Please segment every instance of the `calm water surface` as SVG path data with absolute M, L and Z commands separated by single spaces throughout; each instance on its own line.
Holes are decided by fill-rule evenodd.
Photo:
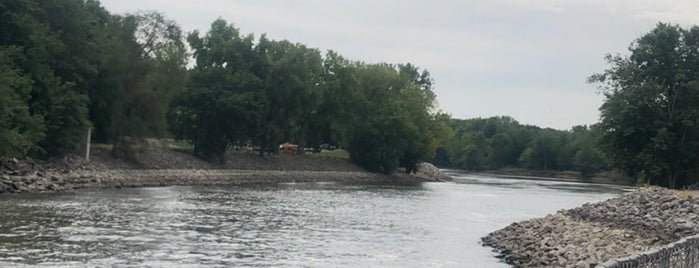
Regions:
M 453 183 L 427 183 L 415 186 L 357 185 L 314 183 L 217 187 L 177 187 L 78 191 L 73 193 L 8 195 L 0 196 L 0 266 L 46 266 L 79 267 L 89 266 L 214 267 L 218 266 L 285 267 L 508 267 L 494 258 L 490 249 L 481 246 L 479 237 L 514 222 L 581 205 L 586 202 L 599 201 L 615 196 L 623 191 L 621 187 L 560 182 L 504 179 L 463 175 L 458 175 Z

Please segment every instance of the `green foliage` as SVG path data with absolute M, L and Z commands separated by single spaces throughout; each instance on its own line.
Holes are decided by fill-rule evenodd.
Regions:
M 44 138 L 44 132 L 43 117 L 36 115 L 31 115 L 27 104 L 29 99 L 32 85 L 32 81 L 18 70 L 16 62 L 20 56 L 20 49 L 13 47 L 0 47 L 0 157 L 22 157 L 31 151 L 38 149 L 38 142 Z
M 54 77 L 43 81 L 45 88 L 42 89 L 40 102 L 34 103 L 35 112 L 44 115 L 47 135 L 41 145 L 49 156 L 62 155 L 66 154 L 74 150 L 75 146 L 80 143 L 88 125 L 87 106 L 88 99 L 86 95 L 75 92 L 75 86 L 71 83 L 61 83 L 59 78 Z
M 314 147 L 324 143 L 336 144 L 347 148 L 352 160 L 372 171 L 391 173 L 401 164 L 408 172 L 413 171 L 419 162 L 431 156 L 438 145 L 451 134 L 443 116 L 438 118 L 431 115 L 434 101 L 429 74 L 411 65 L 366 64 L 348 61 L 330 50 L 324 58 L 318 50 L 286 41 L 273 41 L 263 35 L 256 41 L 253 35 L 241 36 L 238 29 L 220 19 L 212 23 L 211 28 L 204 36 L 195 31 L 188 38 L 198 65 L 191 71 L 187 92 L 179 95 L 172 105 L 168 117 L 171 131 L 177 139 L 193 141 L 195 155 L 209 159 L 223 160 L 227 149 L 233 145 L 251 143 L 260 147 L 259 153 L 276 151 L 278 144 L 289 141 L 304 146 Z
M 455 164 L 460 168 L 468 170 L 482 170 L 486 164 L 486 158 L 491 153 L 489 147 L 487 146 L 486 139 L 483 133 L 475 132 L 461 135 L 452 144 L 452 149 L 450 150 L 451 162 Z
M 96 0 L 20 0 L 16 1 L 0 1 L 0 14 L 4 15 L 0 23 L 0 47 L 12 49 L 12 62 L 3 65 L 3 92 L 3 101 L 12 112 L 8 114 L 2 131 L 12 138 L 5 154 L 22 155 L 32 152 L 45 157 L 58 156 L 72 152 L 81 141 L 88 126 L 95 126 L 95 140 L 114 142 L 115 152 L 129 152 L 129 143 L 147 137 L 165 135 L 165 112 L 171 99 L 184 85 L 186 78 L 186 64 L 187 56 L 179 28 L 156 12 L 122 16 L 111 16 Z M 3 62 L 9 54 L 3 53 Z
M 195 154 L 204 158 L 223 161 L 227 150 L 233 145 L 250 144 L 260 148 L 260 154 L 276 151 L 279 143 L 292 142 L 308 148 L 327 143 L 347 148 L 351 159 L 373 171 L 392 173 L 400 166 L 412 173 L 420 161 L 433 157 L 437 147 L 445 145 L 452 135 L 448 115 L 434 113 L 433 82 L 429 72 L 412 65 L 368 64 L 350 61 L 331 51 L 324 56 L 317 50 L 298 43 L 270 40 L 265 36 L 241 35 L 238 29 L 220 19 L 213 22 L 209 31 L 203 35 L 196 31 L 186 36 L 197 65 L 187 71 L 188 55 L 180 28 L 161 14 L 152 12 L 121 15 L 110 14 L 95 0 L 26 0 L 0 1 L 0 59 L 1 103 L 0 156 L 23 156 L 33 151 L 48 157 L 69 153 L 80 143 L 87 128 L 93 127 L 94 141 L 112 143 L 114 156 L 131 158 L 141 141 L 151 137 L 162 137 L 170 132 L 176 139 L 191 142 Z
M 532 140 L 527 148 L 520 157 L 519 162 L 520 160 L 522 166 L 527 168 L 541 170 L 558 169 L 557 160 L 557 154 L 560 153 L 561 141 L 553 131 L 549 130 L 541 130 L 536 137 Z
M 429 85 L 422 85 L 412 73 L 417 73 L 417 69 L 410 65 L 401 65 L 396 67 L 384 64 L 366 65 L 361 64 L 356 66 L 358 89 L 353 96 L 357 103 L 362 103 L 362 109 L 356 109 L 354 119 L 349 121 L 348 134 L 349 143 L 348 147 L 352 160 L 372 171 L 391 173 L 399 166 L 405 167 L 407 172 L 411 172 L 416 169 L 417 163 L 424 160 L 431 154 L 430 147 L 433 143 L 433 135 L 430 131 L 432 120 L 430 112 L 433 106 L 434 96 Z
M 451 124 L 455 132 L 453 138 L 445 145 L 436 151 L 443 152 L 435 162 L 449 165 L 453 167 L 469 170 L 483 170 L 515 167 L 539 170 L 579 170 L 584 177 L 588 177 L 599 171 L 607 169 L 607 160 L 598 147 L 599 131 L 595 128 L 589 128 L 585 126 L 577 126 L 568 131 L 562 131 L 550 129 L 543 129 L 533 126 L 521 125 L 511 117 L 493 117 L 485 119 L 452 120 Z
M 256 135 L 253 139 L 264 149 L 275 150 L 280 142 L 285 140 L 303 144 L 308 134 L 310 115 L 316 110 L 322 95 L 320 84 L 320 77 L 322 69 L 322 59 L 318 50 L 309 48 L 300 44 L 293 44 L 287 41 L 271 41 L 262 36 L 257 47 L 258 51 L 262 52 L 264 71 L 259 74 L 264 83 L 262 90 L 265 102 L 262 118 L 258 123 Z
M 72 151 L 89 124 L 87 112 L 87 98 L 85 92 L 90 80 L 95 74 L 91 51 L 92 39 L 91 33 L 94 11 L 94 2 L 49 0 L 45 1 L 0 1 L 0 14 L 4 15 L 0 23 L 0 46 L 16 47 L 22 56 L 20 61 L 15 62 L 17 69 L 21 69 L 24 77 L 30 81 L 31 91 L 29 98 L 24 97 L 20 98 L 27 104 L 31 118 L 43 118 L 43 126 L 39 123 L 33 124 L 34 137 L 27 142 L 34 143 L 37 137 L 44 137 L 39 143 L 41 150 L 33 150 L 45 156 L 61 155 Z M 17 114 L 18 119 L 26 116 L 24 112 Z M 17 147 L 27 147 L 26 144 Z
M 98 139 L 109 139 L 113 145 L 113 155 L 129 158 L 133 157 L 134 152 L 132 147 L 149 137 L 163 137 L 166 132 L 166 113 L 172 99 L 183 90 L 186 80 L 186 53 L 180 28 L 172 21 L 168 20 L 160 13 L 140 13 L 126 16 L 112 16 L 109 20 L 109 25 L 106 37 L 105 52 L 101 58 L 99 86 L 93 92 L 91 97 L 93 101 L 92 114 L 100 117 L 95 118 L 96 132 Z
M 685 184 L 696 183 L 697 173 L 696 167 L 699 162 L 699 119 L 699 50 L 699 27 L 684 29 L 678 26 L 659 23 L 657 27 L 634 42 L 629 49 L 631 53 L 629 57 L 615 56 L 606 56 L 612 67 L 601 74 L 593 75 L 589 81 L 600 83 L 606 99 L 600 110 L 603 149 L 608 152 L 615 166 L 638 180 L 670 187 L 678 187 Z
M 320 104 L 309 114 L 308 123 L 308 130 L 305 136 L 307 139 L 307 144 L 311 146 L 317 146 L 325 143 L 334 144 L 338 144 L 346 147 L 349 139 L 348 135 L 356 118 L 354 111 L 362 105 L 357 89 L 359 84 L 357 63 L 352 62 L 332 51 L 328 51 L 325 56 L 322 65 L 322 71 L 320 81 L 321 89 Z
M 198 64 L 191 72 L 187 91 L 175 99 L 168 114 L 168 120 L 172 134 L 178 139 L 191 141 L 194 145 L 194 154 L 207 159 L 217 159 L 223 162 L 226 151 L 230 146 L 247 140 L 255 135 L 263 115 L 262 110 L 268 105 L 262 91 L 264 83 L 254 71 L 264 68 L 264 60 L 255 49 L 252 36 L 241 37 L 237 29 L 222 20 L 218 20 L 213 23 L 210 31 L 202 39 L 196 31 L 188 36 L 188 40 L 193 50 Z

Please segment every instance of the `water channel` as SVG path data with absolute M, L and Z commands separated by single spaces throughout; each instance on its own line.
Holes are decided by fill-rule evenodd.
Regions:
M 613 197 L 625 191 L 623 187 L 565 182 L 496 178 L 455 173 L 455 182 L 403 186 L 393 185 L 360 185 L 329 183 L 297 183 L 216 187 L 178 187 L 90 190 L 61 193 L 2 195 L 0 201 L 0 266 L 61 267 L 109 266 L 192 267 L 221 267 L 236 266 L 259 267 L 508 267 L 496 259 L 490 249 L 481 246 L 479 237 L 514 222 Z

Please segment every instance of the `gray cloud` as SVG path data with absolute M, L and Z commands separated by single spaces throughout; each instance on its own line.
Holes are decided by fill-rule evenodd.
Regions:
M 586 77 L 607 67 L 602 57 L 607 53 L 624 53 L 631 42 L 652 28 L 659 20 L 688 25 L 696 23 L 699 3 L 692 0 L 664 1 L 638 0 L 549 0 L 401 1 L 397 0 L 369 1 L 290 0 L 286 1 L 222 0 L 197 1 L 185 0 L 102 0 L 103 4 L 112 12 L 132 12 L 138 10 L 159 10 L 180 23 L 186 31 L 198 29 L 204 32 L 215 18 L 221 17 L 233 23 L 245 33 L 268 34 L 269 38 L 290 40 L 325 50 L 332 49 L 351 59 L 371 62 L 412 63 L 428 69 L 434 77 L 440 108 L 458 118 L 484 117 L 496 115 L 510 115 L 523 123 L 563 129 L 576 125 L 596 123 L 598 119 L 598 108 L 603 100 L 594 86 L 585 83 Z

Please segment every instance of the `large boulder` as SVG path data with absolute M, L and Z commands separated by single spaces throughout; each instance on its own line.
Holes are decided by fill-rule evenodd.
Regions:
M 418 165 L 418 170 L 415 175 L 419 177 L 427 180 L 438 181 L 449 181 L 453 180 L 451 177 L 443 172 L 437 167 L 430 163 L 424 162 L 419 164 Z

